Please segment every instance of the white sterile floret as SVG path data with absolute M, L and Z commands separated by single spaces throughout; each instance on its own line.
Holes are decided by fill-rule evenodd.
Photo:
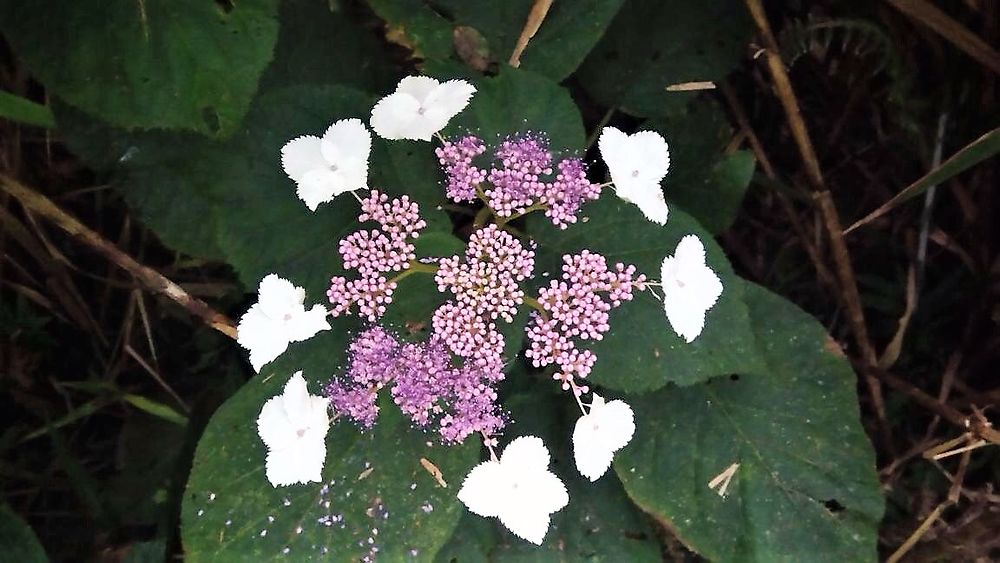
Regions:
M 291 282 L 273 274 L 268 274 L 260 283 L 258 291 L 259 299 L 241 318 L 237 330 L 237 339 L 239 344 L 250 352 L 250 362 L 257 373 L 266 364 L 280 356 L 287 348 L 289 343 L 307 340 L 322 330 L 327 330 L 331 328 L 326 319 L 327 311 L 322 305 L 317 304 L 307 311 L 304 306 L 305 292 L 303 288 L 294 286 Z
M 371 134 L 360 119 L 352 118 L 337 121 L 330 126 L 321 139 L 311 135 L 299 137 L 288 142 L 281 148 L 281 161 L 285 172 L 297 185 L 297 194 L 310 210 L 315 211 L 320 203 L 328 202 L 341 193 L 367 188 L 368 172 L 368 161 L 372 145 Z
M 668 216 L 668 209 L 660 183 L 668 171 L 670 162 L 668 144 L 658 133 L 651 131 L 641 131 L 628 135 L 613 127 L 605 127 L 602 131 L 598 144 L 601 155 L 608 168 L 614 188 L 618 196 L 625 201 L 637 205 L 647 219 L 661 225 L 666 223 Z
M 495 517 L 514 534 L 537 545 L 541 543 L 549 527 L 550 515 L 564 508 L 570 500 L 563 482 L 547 468 L 550 460 L 548 451 L 540 438 L 533 436 L 521 436 L 509 443 L 498 461 L 489 460 L 478 465 L 467 475 L 457 498 L 472 512 L 483 517 Z
M 594 392 L 589 412 L 578 419 L 573 434 L 574 459 L 579 472 L 590 480 L 595 481 L 606 473 L 612 462 L 615 452 L 622 449 L 630 442 L 635 430 L 633 411 L 628 404 L 620 400 L 606 401 Z
M 705 248 L 699 238 L 693 234 L 682 237 L 673 256 L 664 257 L 661 269 L 661 281 L 664 298 L 663 302 L 667 318 L 676 333 L 690 343 L 701 333 L 704 327 L 707 311 L 713 307 L 723 292 L 723 287 L 720 279 L 716 273 L 706 265 Z
M 476 91 L 475 87 L 463 80 L 452 80 L 442 83 L 432 78 L 424 76 L 412 76 L 401 79 L 395 92 L 381 99 L 372 110 L 370 124 L 373 130 L 381 137 L 391 140 L 407 139 L 429 141 L 433 135 L 443 129 L 451 119 L 465 108 Z
M 299 370 L 286 383 L 282 394 L 271 398 L 263 405 L 257 420 L 258 433 L 268 450 L 266 461 L 266 477 L 274 487 L 321 481 L 326 454 L 325 440 L 330 424 L 328 412 L 329 398 L 309 395 L 306 382 Z

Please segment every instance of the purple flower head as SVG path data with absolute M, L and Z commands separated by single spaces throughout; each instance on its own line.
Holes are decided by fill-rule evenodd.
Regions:
M 466 202 L 474 200 L 477 196 L 476 187 L 486 180 L 487 172 L 473 164 L 474 158 L 486 152 L 486 144 L 479 138 L 468 134 L 457 141 L 446 140 L 440 148 L 434 150 L 447 177 L 446 196 L 456 202 Z
M 498 217 L 507 218 L 527 212 L 534 204 L 543 208 L 547 217 L 557 226 L 564 228 L 576 221 L 576 216 L 584 202 L 599 198 L 600 187 L 586 179 L 586 168 L 581 158 L 571 157 L 556 162 L 544 135 L 526 133 L 508 137 L 497 146 L 494 155 L 494 164 L 488 172 L 474 164 L 474 159 L 484 153 L 487 147 L 481 138 L 470 135 L 454 140 L 448 140 L 435 152 L 447 179 L 446 188 L 447 196 L 455 202 L 469 202 L 482 195 Z M 476 192 L 481 185 L 482 194 Z
M 359 334 L 348 347 L 349 366 L 346 374 L 331 381 L 326 387 L 325 394 L 329 398 L 334 411 L 354 421 L 365 428 L 370 428 L 374 423 L 378 413 L 377 391 L 390 381 L 391 372 L 399 346 L 395 338 L 380 327 L 374 327 Z
M 460 367 L 453 366 L 451 353 L 445 341 L 433 334 L 426 342 L 401 344 L 395 337 L 380 327 L 373 327 L 359 334 L 349 347 L 349 366 L 346 373 L 334 378 L 325 389 L 335 411 L 366 428 L 373 426 L 378 414 L 377 392 L 384 387 L 389 387 L 394 402 L 416 426 L 425 428 L 435 425 L 442 441 L 446 443 L 457 443 L 476 432 L 491 434 L 498 432 L 506 421 L 496 402 L 495 377 L 493 373 L 478 366 L 473 362 L 466 362 Z
M 470 308 L 477 314 L 493 319 L 501 317 L 509 323 L 525 296 L 518 284 L 531 275 L 534 267 L 534 252 L 525 248 L 516 238 L 493 224 L 477 231 L 471 236 L 465 253 L 464 262 L 457 256 L 440 260 L 439 269 L 435 276 L 439 291 L 444 292 L 450 290 L 460 306 Z
M 383 315 L 397 285 L 387 278 L 386 273 L 404 271 L 415 258 L 415 248 L 411 242 L 427 224 L 419 217 L 419 207 L 406 196 L 392 199 L 376 190 L 372 190 L 367 198 L 362 200 L 359 221 L 373 221 L 379 224 L 379 229 L 355 231 L 341 240 L 338 247 L 345 269 L 356 271 L 361 276 L 353 281 L 341 276 L 333 277 L 327 295 L 332 306 L 331 315 L 336 316 L 349 314 L 352 305 L 356 305 L 360 315 L 373 322 Z
M 552 173 L 552 156 L 548 149 L 547 139 L 527 133 L 526 135 L 509 137 L 497 149 L 495 155 L 501 165 L 490 170 L 488 178 L 492 186 L 485 191 L 491 207 L 501 218 L 524 212 L 545 190 L 544 177 Z
M 600 194 L 600 188 L 598 184 L 591 183 L 586 176 L 586 167 L 581 158 L 568 158 L 558 162 L 558 173 L 554 181 L 548 184 L 539 201 L 546 206 L 545 215 L 557 226 L 564 229 L 577 221 L 577 214 L 584 203 L 589 200 L 596 200 Z
M 573 388 L 576 393 L 584 393 L 588 389 L 575 383 L 575 379 L 584 379 L 590 374 L 597 358 L 591 351 L 578 349 L 577 341 L 600 340 L 609 329 L 609 312 L 623 302 L 632 299 L 634 288 L 643 288 L 646 276 L 637 274 L 634 266 L 619 263 L 609 269 L 605 257 L 584 249 L 580 254 L 563 256 L 562 276 L 539 291 L 538 301 L 545 314 L 535 312 L 526 330 L 530 348 L 525 352 L 535 367 L 558 365 L 554 379 L 561 381 L 563 389 Z

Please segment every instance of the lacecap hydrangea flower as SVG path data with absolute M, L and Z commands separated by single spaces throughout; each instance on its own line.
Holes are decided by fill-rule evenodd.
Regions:
M 290 343 L 307 340 L 320 331 L 332 328 L 326 320 L 327 312 L 323 306 L 317 304 L 307 311 L 304 305 L 306 295 L 303 288 L 294 286 L 291 282 L 274 274 L 269 274 L 259 283 L 258 300 L 241 318 L 237 330 L 237 342 L 250 352 L 250 362 L 257 373 L 263 366 L 277 358 L 285 351 Z
M 648 220 L 664 226 L 668 217 L 668 209 L 660 183 L 668 171 L 670 162 L 668 146 L 666 142 L 658 133 L 651 131 L 641 131 L 628 135 L 613 127 L 605 127 L 602 131 L 598 144 L 601 156 L 608 168 L 614 189 L 619 197 L 625 201 L 637 205 Z
M 563 482 L 548 469 L 550 454 L 541 439 L 534 436 L 521 436 L 510 442 L 499 458 L 483 462 L 472 469 L 465 479 L 458 495 L 459 500 L 472 512 L 482 517 L 495 517 L 515 535 L 537 545 L 541 544 L 548 529 L 551 515 L 565 507 L 570 500 Z
M 553 366 L 553 378 L 573 393 L 582 413 L 571 435 L 575 467 L 591 482 L 606 474 L 616 453 L 629 443 L 635 431 L 634 413 L 627 403 L 593 394 L 589 407 L 580 398 L 591 390 L 583 383 L 598 362 L 587 341 L 601 340 L 610 331 L 611 311 L 651 287 L 662 286 L 664 312 L 674 331 L 689 343 L 702 332 L 707 314 L 723 292 L 720 278 L 706 265 L 704 245 L 694 234 L 681 239 L 674 254 L 663 258 L 660 283 L 653 283 L 632 264 L 609 263 L 603 255 L 584 248 L 563 256 L 561 276 L 541 285 L 535 297 L 525 291 L 535 273 L 535 243 L 526 239 L 512 223 L 528 213 L 541 213 L 559 229 L 574 225 L 586 202 L 600 198 L 602 186 L 588 180 L 586 163 L 578 156 L 554 154 L 543 132 L 513 134 L 490 144 L 472 133 L 445 140 L 439 132 L 468 105 L 476 89 L 464 80 L 439 81 L 422 75 L 402 79 L 394 92 L 379 101 L 371 111 L 370 127 L 382 138 L 428 141 L 437 136 L 442 144 L 434 150 L 443 173 L 446 197 L 456 203 L 475 205 L 470 233 L 460 224 L 456 232 L 468 235 L 465 251 L 442 257 L 418 257 L 415 241 L 426 226 L 417 203 L 406 196 L 392 197 L 375 189 L 361 198 L 358 222 L 370 224 L 342 238 L 337 247 L 347 274 L 332 277 L 327 295 L 331 310 L 316 305 L 306 311 L 304 290 L 273 274 L 261 281 L 259 301 L 240 319 L 239 343 L 248 349 L 256 371 L 285 351 L 289 344 L 330 328 L 325 317 L 356 314 L 368 323 L 349 342 L 347 365 L 329 380 L 320 396 L 311 396 L 300 371 L 290 378 L 281 394 L 266 401 L 257 420 L 258 432 L 268 450 L 265 473 L 273 486 L 320 481 L 326 452 L 325 438 L 330 422 L 329 410 L 367 430 L 378 422 L 381 395 L 387 395 L 414 427 L 436 433 L 441 443 L 451 446 L 479 433 L 492 456 L 469 471 L 457 497 L 474 514 L 497 519 L 517 536 L 538 545 L 545 539 L 551 516 L 570 502 L 563 482 L 549 469 L 550 453 L 539 437 L 523 436 L 512 440 L 498 459 L 494 451 L 499 434 L 512 422 L 499 405 L 498 389 L 509 354 L 501 328 L 530 306 L 525 356 L 538 368 Z M 306 136 L 290 140 L 281 150 L 282 168 L 296 183 L 299 196 L 311 210 L 345 192 L 367 189 L 371 134 L 359 119 L 346 119 L 333 123 L 322 137 Z M 669 211 L 660 185 L 671 164 L 666 140 L 652 130 L 629 134 L 606 126 L 598 143 L 617 196 L 637 206 L 648 220 L 665 225 Z M 400 283 L 413 274 L 433 276 L 439 304 L 423 326 L 431 329 L 419 341 L 379 325 Z
M 370 123 L 372 128 L 380 137 L 391 140 L 407 139 L 412 140 L 429 141 L 434 134 L 442 130 L 452 118 L 465 109 L 476 90 L 471 84 L 463 80 L 452 80 L 442 83 L 432 78 L 424 76 L 408 76 L 399 82 L 394 93 L 379 100 L 372 110 Z
M 327 129 L 322 138 L 309 135 L 298 137 L 285 144 L 281 150 L 281 161 L 284 171 L 297 185 L 297 194 L 311 211 L 315 211 L 320 204 L 330 201 L 343 192 L 367 189 L 368 163 L 372 142 L 370 133 L 360 119 L 343 119 L 335 122 Z
M 588 412 L 577 419 L 572 437 L 575 463 L 579 472 L 591 481 L 595 481 L 606 473 L 612 463 L 615 452 L 622 449 L 630 442 L 635 430 L 634 415 L 630 406 L 622 400 L 614 400 L 607 402 L 599 395 L 594 392 Z
M 705 325 L 706 314 L 715 304 L 723 292 L 723 286 L 717 274 L 707 266 L 704 245 L 696 235 L 687 235 L 679 242 L 673 255 L 664 258 L 661 268 L 661 283 L 664 296 L 663 303 L 666 315 L 675 332 L 689 343 L 700 335 Z
M 305 379 L 299 370 L 287 381 L 282 394 L 271 398 L 263 405 L 257 420 L 258 433 L 268 450 L 266 461 L 266 477 L 274 487 L 321 481 L 326 455 L 325 438 L 330 426 L 327 398 L 309 395 Z

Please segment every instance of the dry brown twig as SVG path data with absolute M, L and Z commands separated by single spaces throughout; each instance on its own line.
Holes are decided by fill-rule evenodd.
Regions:
M 923 0 L 887 0 L 887 2 L 902 13 L 928 27 L 971 57 L 995 73 L 1000 74 L 1000 54 L 984 41 L 930 2 Z
M 509 60 L 509 65 L 517 69 L 520 65 L 520 59 L 529 42 L 534 36 L 540 28 L 552 5 L 555 0 L 535 0 L 524 26 Z
M 155 270 L 139 263 L 95 232 L 64 211 L 48 198 L 5 175 L 0 174 L 0 189 L 19 201 L 26 211 L 40 215 L 130 273 L 144 286 L 149 290 L 164 295 L 204 321 L 207 325 L 231 338 L 236 339 L 236 327 L 232 320 L 212 308 L 204 302 L 188 294 L 184 289 Z
M 812 143 L 795 94 L 783 62 L 780 57 L 778 45 L 766 16 L 761 0 L 746 0 L 746 4 L 757 27 L 764 46 L 763 53 L 776 93 L 783 108 L 790 128 L 804 165 L 806 175 L 813 190 L 813 197 L 830 242 L 837 275 L 840 283 L 841 296 L 847 309 L 852 332 L 864 359 L 863 376 L 870 393 L 883 442 L 888 449 L 892 450 L 892 442 L 881 387 L 877 378 L 869 372 L 877 363 L 877 355 L 869 337 L 851 260 L 843 235 L 843 231 L 835 205 L 825 184 L 817 155 Z

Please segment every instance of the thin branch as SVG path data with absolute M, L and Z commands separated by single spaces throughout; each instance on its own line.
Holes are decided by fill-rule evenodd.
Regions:
M 547 15 L 550 8 L 554 0 L 535 0 L 515 47 L 510 57 L 509 62 L 510 66 L 517 68 L 520 66 L 520 59 L 529 42 L 538 31 Z
M 149 290 L 163 295 L 185 308 L 192 314 L 202 319 L 207 325 L 231 338 L 236 339 L 237 331 L 233 321 L 204 302 L 190 295 L 181 287 L 153 269 L 141 264 L 120 250 L 114 245 L 64 211 L 48 198 L 5 175 L 0 174 L 0 189 L 18 200 L 26 210 L 42 216 L 131 274 L 144 286 Z
M 822 221 L 829 237 L 837 276 L 841 287 L 841 296 L 847 309 L 853 335 L 868 368 L 876 366 L 877 356 L 868 334 L 856 281 L 848 250 L 844 241 L 842 228 L 836 208 L 824 181 L 819 162 L 788 75 L 779 54 L 779 48 L 768 21 L 761 0 L 746 0 L 746 4 L 757 27 L 765 48 L 764 55 L 773 83 L 804 165 Z M 882 391 L 878 380 L 866 370 L 862 370 L 864 379 L 869 390 L 884 445 L 892 452 L 892 443 Z

